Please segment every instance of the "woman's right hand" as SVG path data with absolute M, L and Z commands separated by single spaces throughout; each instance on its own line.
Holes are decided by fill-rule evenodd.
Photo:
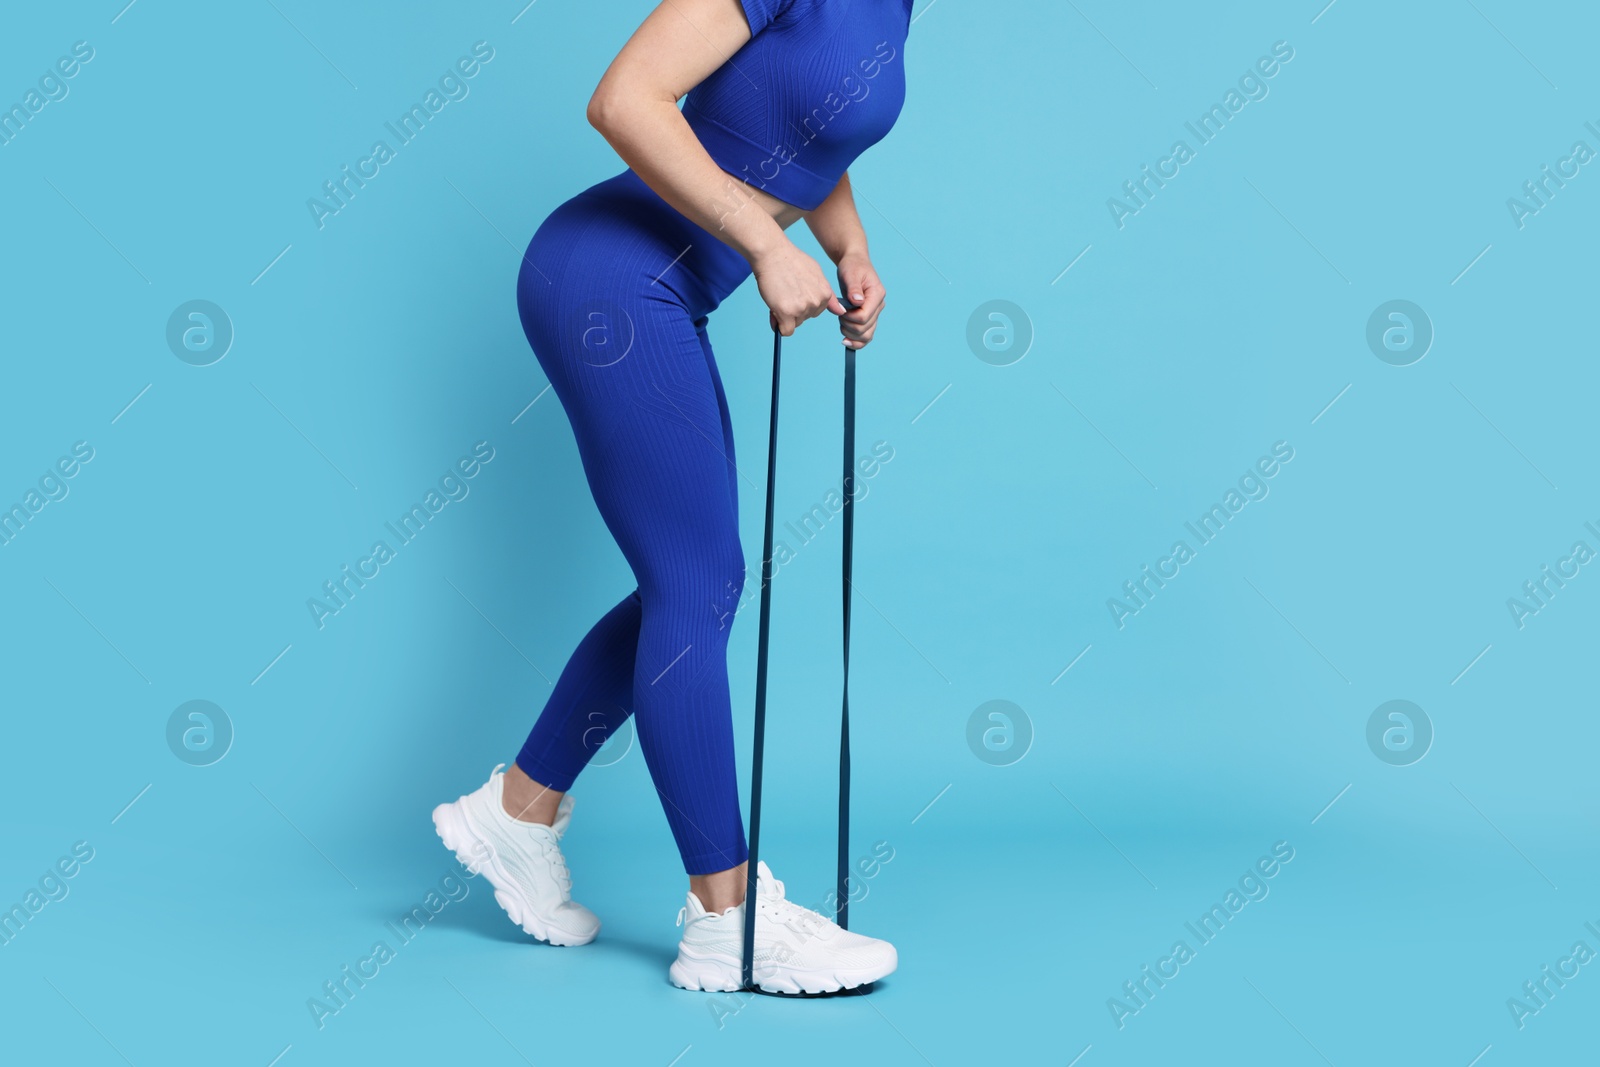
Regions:
M 841 316 L 849 310 L 840 300 L 817 261 L 786 239 L 777 244 L 774 249 L 753 262 L 752 269 L 761 297 L 768 306 L 771 325 L 783 336 L 792 336 L 799 324 L 828 310 Z

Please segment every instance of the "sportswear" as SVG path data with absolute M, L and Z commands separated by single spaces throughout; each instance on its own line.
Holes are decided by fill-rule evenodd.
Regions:
M 630 168 L 582 191 L 553 210 L 534 233 L 521 262 L 516 291 L 519 317 L 534 354 L 571 426 L 582 468 L 602 519 L 632 572 L 636 587 L 611 605 L 576 646 L 515 760 L 531 778 L 565 793 L 599 747 L 632 717 L 640 749 L 687 874 L 706 874 L 735 867 L 748 858 L 736 773 L 726 648 L 748 572 L 737 519 L 739 473 L 727 401 L 707 330 L 709 314 L 752 273 L 742 254 L 665 202 Z M 685 117 L 724 170 L 744 171 L 784 200 L 811 207 L 823 200 L 856 154 L 885 133 L 904 100 L 903 47 L 910 9 L 909 0 L 742 0 L 753 38 L 685 98 Z M 791 142 L 783 166 L 761 168 L 757 145 L 780 143 L 790 122 L 810 139 Z
M 575 802 L 570 794 L 563 797 L 551 826 L 513 819 L 503 808 L 503 764 L 496 766 L 485 785 L 451 803 L 439 804 L 432 815 L 438 836 L 470 873 L 484 875 L 494 888 L 494 897 L 511 918 L 531 936 L 558 945 L 583 945 L 595 939 L 601 921 L 586 907 L 571 900 L 571 877 L 558 844 L 568 828 Z
M 764 861 L 758 861 L 757 898 L 753 977 L 757 986 L 766 991 L 792 994 L 834 992 L 879 980 L 897 969 L 897 952 L 890 943 L 843 929 L 822 915 L 786 900 L 783 883 L 775 879 Z M 677 958 L 669 969 L 669 979 L 680 988 L 709 991 L 740 990 L 744 903 L 716 914 L 707 911 L 692 891 L 677 918 L 684 929 Z
M 854 159 L 888 133 L 902 109 L 906 88 L 903 55 L 913 0 L 740 0 L 753 36 L 738 52 L 685 96 L 682 114 L 706 150 L 723 170 L 809 212 L 826 199 Z

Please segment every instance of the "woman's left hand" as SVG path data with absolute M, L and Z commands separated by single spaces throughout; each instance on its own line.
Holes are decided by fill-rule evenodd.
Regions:
M 836 265 L 841 294 L 851 309 L 838 317 L 843 344 L 853 349 L 860 349 L 872 340 L 877 320 L 885 301 L 885 291 L 868 257 L 864 253 L 846 255 Z

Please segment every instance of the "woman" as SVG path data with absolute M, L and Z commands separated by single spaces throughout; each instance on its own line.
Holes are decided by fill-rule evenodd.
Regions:
M 689 879 L 682 942 L 668 977 L 686 990 L 739 989 L 747 854 L 736 777 L 725 646 L 746 575 L 737 522 L 737 478 L 728 408 L 706 328 L 708 314 L 752 273 L 775 330 L 785 337 L 825 310 L 837 316 L 843 344 L 858 350 L 871 341 L 885 299 L 852 198 L 846 166 L 892 127 L 904 100 L 903 50 L 912 0 L 667 0 L 647 17 L 603 75 L 587 115 L 629 167 L 559 206 L 538 228 L 523 259 L 516 295 L 523 328 L 572 425 L 589 487 L 638 584 L 600 619 L 580 642 L 510 771 L 433 813 L 444 843 L 488 878 L 502 907 L 529 935 L 561 946 L 589 943 L 600 921 L 570 896 L 570 875 L 558 847 L 574 808 L 568 790 L 600 742 L 634 714 L 637 737 Z M 872 982 L 895 970 L 896 950 L 790 902 L 764 862 L 758 864 L 754 978 L 773 992 L 831 992 Z M 818 265 L 783 232 L 801 217 L 836 266 L 844 304 Z

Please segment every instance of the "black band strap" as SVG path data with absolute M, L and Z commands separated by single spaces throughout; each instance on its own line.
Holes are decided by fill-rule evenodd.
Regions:
M 774 325 L 773 367 L 760 599 L 752 761 L 751 807 L 743 932 L 741 987 L 747 990 L 754 989 L 753 970 L 754 933 L 756 910 L 758 856 L 770 618 L 770 601 L 775 511 L 775 483 L 778 431 L 781 337 Z
M 848 927 L 850 751 L 849 722 L 849 670 L 850 658 L 854 507 L 853 503 L 855 483 L 854 463 L 855 437 L 856 350 L 845 345 L 843 431 L 842 590 L 843 673 L 839 779 L 838 853 L 836 922 L 842 927 Z
M 775 328 L 759 619 L 752 759 L 751 807 L 743 931 L 741 983 L 744 990 L 754 990 L 753 961 L 759 843 L 770 620 L 770 603 L 775 512 L 775 492 L 781 353 L 781 336 Z M 843 678 L 839 778 L 838 858 L 835 920 L 843 928 L 848 923 L 850 750 L 849 729 L 849 665 L 854 528 L 856 367 L 855 350 L 846 346 L 844 372 L 842 550 L 842 606 Z

